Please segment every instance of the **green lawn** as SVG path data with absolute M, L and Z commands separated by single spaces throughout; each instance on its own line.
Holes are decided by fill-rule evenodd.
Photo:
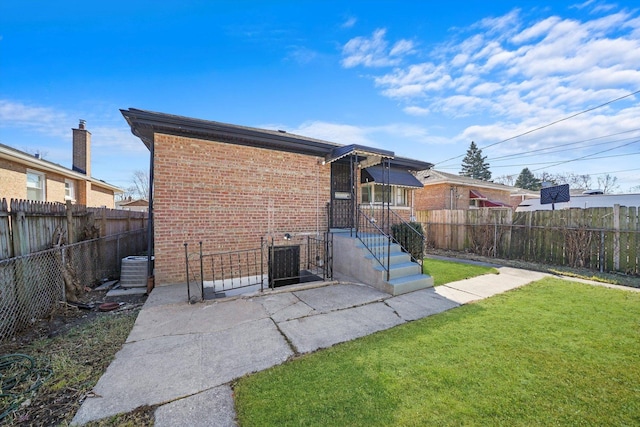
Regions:
M 425 258 L 423 264 L 423 272 L 433 277 L 434 279 L 434 286 L 437 286 L 452 282 L 490 273 L 494 274 L 498 274 L 497 268 L 487 267 L 476 265 Z
M 234 387 L 240 426 L 348 426 L 503 425 L 507 426 L 590 425 L 640 425 L 640 294 L 548 278 L 519 289 L 299 358 L 294 361 L 241 379 Z

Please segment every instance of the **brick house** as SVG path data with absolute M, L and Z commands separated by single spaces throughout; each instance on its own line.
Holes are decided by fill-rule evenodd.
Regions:
M 98 179 L 91 177 L 91 156 L 90 152 L 91 134 L 85 127 L 84 121 L 80 121 L 78 129 L 73 129 L 73 167 L 69 169 L 62 166 L 4 145 L 0 144 L 0 197 L 8 199 L 19 199 L 46 202 L 56 202 L 65 203 L 68 199 L 73 203 L 94 207 L 114 207 L 114 199 L 115 193 L 121 193 L 121 189 Z
M 155 285 L 183 283 L 185 279 L 184 243 L 196 248 L 201 241 L 208 251 L 218 252 L 254 248 L 262 238 L 278 241 L 295 236 L 318 235 L 332 229 L 350 229 L 353 225 L 354 202 L 366 202 L 373 210 L 390 196 L 384 196 L 380 184 L 386 184 L 393 199 L 393 207 L 404 217 L 411 216 L 414 189 L 422 186 L 410 172 L 431 168 L 431 163 L 394 156 L 390 151 L 355 145 L 347 146 L 279 131 L 253 128 L 135 109 L 121 110 L 134 135 L 139 137 L 151 152 L 149 208 L 153 226 L 153 243 Z
M 511 207 L 511 193 L 519 189 L 504 185 L 434 170 L 417 172 L 416 177 L 423 183 L 424 187 L 415 192 L 415 210 L 465 210 L 481 208 L 498 208 Z

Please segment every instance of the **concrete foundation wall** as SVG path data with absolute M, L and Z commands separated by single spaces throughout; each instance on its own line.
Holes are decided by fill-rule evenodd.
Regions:
M 378 262 L 374 259 L 364 258 L 368 252 L 366 248 L 358 246 L 359 240 L 340 233 L 334 233 L 333 244 L 333 263 L 334 272 L 350 277 L 384 292 L 389 293 L 389 286 L 384 279 L 384 272 L 376 269 Z

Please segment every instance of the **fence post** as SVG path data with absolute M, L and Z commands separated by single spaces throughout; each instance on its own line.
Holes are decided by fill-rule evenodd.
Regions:
M 600 260 L 599 271 L 602 272 L 604 271 L 604 267 L 605 259 L 604 260 L 605 252 L 605 233 L 604 229 L 600 229 L 600 251 L 599 256 Z
M 76 243 L 75 236 L 75 231 L 73 225 L 73 207 L 70 200 L 65 201 L 66 224 L 67 226 L 67 244 Z
M 613 226 L 614 230 L 613 249 L 613 268 L 616 272 L 620 270 L 620 204 L 614 204 L 613 211 Z

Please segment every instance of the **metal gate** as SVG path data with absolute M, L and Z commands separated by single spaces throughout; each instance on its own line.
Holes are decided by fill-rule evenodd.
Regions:
M 265 287 L 272 288 L 298 283 L 333 280 L 333 242 L 331 232 L 315 236 L 305 236 L 293 237 L 284 244 L 275 245 L 274 240 L 267 242 L 261 239 L 260 246 L 252 249 L 208 254 L 203 252 L 203 243 L 199 243 L 199 252 L 190 254 L 186 242 L 184 245 L 187 282 L 187 298 L 191 302 L 265 290 Z

